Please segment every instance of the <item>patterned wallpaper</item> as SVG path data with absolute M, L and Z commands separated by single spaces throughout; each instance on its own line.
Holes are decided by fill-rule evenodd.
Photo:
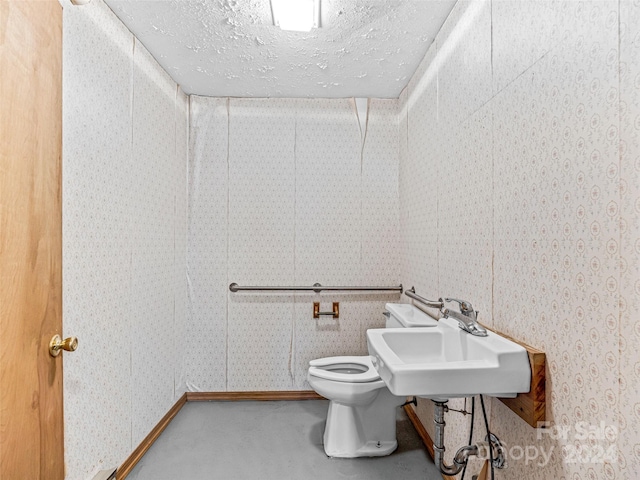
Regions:
M 94 0 L 90 5 L 64 8 L 63 83 L 63 298 L 64 334 L 79 337 L 79 350 L 64 358 L 65 463 L 68 480 L 92 478 L 95 471 L 119 465 L 151 430 L 185 390 L 183 353 L 167 346 L 167 338 L 183 338 L 186 325 L 186 284 L 185 279 L 186 243 L 188 99 L 148 53 L 100 0 Z
M 366 353 L 365 329 L 385 324 L 381 313 L 386 301 L 398 299 L 397 295 L 377 295 L 229 293 L 228 286 L 232 281 L 242 285 L 310 285 L 317 282 L 327 285 L 398 285 L 399 265 L 396 247 L 398 231 L 398 133 L 396 100 L 369 100 L 366 132 L 361 133 L 354 100 L 250 99 L 218 99 L 192 96 L 189 177 L 189 222 L 187 269 L 189 282 L 187 384 L 191 391 L 221 391 L 309 389 L 305 379 L 309 360 L 322 356 Z M 312 319 L 313 297 L 321 297 L 322 309 L 329 309 L 332 301 L 340 301 L 340 319 Z
M 640 471 L 640 365 L 640 249 L 640 28 L 640 1 L 620 3 L 620 115 L 620 160 L 619 167 L 620 183 L 619 187 L 620 199 L 619 205 L 620 239 L 619 245 L 620 257 L 619 303 L 620 307 L 619 327 L 619 407 L 617 412 L 620 443 L 626 447 L 622 452 L 620 470 L 626 472 L 621 478 L 627 478 Z M 616 328 L 615 318 L 608 318 L 612 328 Z
M 402 282 L 416 285 L 425 296 L 452 295 L 470 300 L 479 311 L 481 321 L 547 352 L 547 416 L 554 424 L 545 431 L 530 428 L 499 401 L 490 401 L 491 428 L 507 446 L 509 469 L 497 472 L 496 478 L 551 479 L 634 479 L 640 470 L 640 405 L 638 349 L 640 345 L 640 72 L 640 1 L 530 1 L 459 1 L 400 100 L 400 224 Z M 468 419 L 451 412 L 447 416 L 447 459 L 468 440 Z M 422 401 L 417 409 L 425 425 L 431 430 L 432 410 L 429 401 Z M 475 432 L 485 432 L 478 423 Z
M 380 310 L 398 295 L 320 295 L 323 309 L 340 300 L 341 319 L 311 319 L 313 294 L 229 293 L 228 284 L 406 284 L 429 298 L 448 294 L 473 301 L 482 321 L 545 351 L 548 357 L 548 415 L 554 425 L 543 432 L 530 428 L 498 401 L 488 402 L 491 427 L 507 446 L 510 467 L 497 478 L 632 479 L 640 469 L 640 367 L 636 356 L 640 346 L 640 38 L 640 1 L 636 0 L 459 1 L 400 100 L 370 100 L 363 131 L 353 100 L 187 98 L 103 3 L 95 0 L 88 6 L 64 9 L 64 143 L 63 176 L 64 334 L 80 337 L 80 349 L 65 359 L 65 445 L 68 479 L 87 479 L 97 470 L 121 463 L 183 391 L 221 391 L 306 389 L 307 361 L 320 356 L 366 353 L 365 329 L 384 325 Z M 447 415 L 447 458 L 467 440 L 467 420 L 452 412 Z M 166 337 L 187 337 L 184 353 L 165 349 Z M 431 403 L 421 400 L 417 410 L 428 430 L 432 423 Z

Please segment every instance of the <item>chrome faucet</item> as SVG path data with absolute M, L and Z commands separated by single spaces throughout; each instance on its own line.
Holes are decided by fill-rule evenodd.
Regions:
M 477 316 L 478 312 L 474 310 L 472 305 L 469 302 L 452 298 L 445 298 L 445 302 L 458 302 L 460 309 L 460 313 L 450 310 L 446 308 L 442 308 L 441 312 L 445 318 L 451 317 L 458 321 L 460 328 L 469 333 L 476 336 L 487 336 L 488 334 L 485 328 L 477 323 Z

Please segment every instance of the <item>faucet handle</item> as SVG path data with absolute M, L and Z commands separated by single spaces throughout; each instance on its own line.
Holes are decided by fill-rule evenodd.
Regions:
M 445 302 L 455 302 L 459 304 L 460 309 L 461 313 L 469 313 L 474 311 L 472 304 L 464 300 L 460 300 L 453 298 L 444 298 Z

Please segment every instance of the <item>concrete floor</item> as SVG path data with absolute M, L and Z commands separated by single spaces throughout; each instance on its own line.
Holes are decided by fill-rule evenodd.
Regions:
M 333 459 L 326 456 L 323 449 L 322 440 L 328 404 L 326 400 L 307 400 L 303 401 L 284 401 L 188 402 L 131 472 L 126 480 L 288 480 L 336 480 L 341 479 L 360 480 L 438 480 L 442 479 L 421 441 L 402 409 L 398 408 L 397 436 L 399 447 L 394 453 L 385 457 L 346 459 Z

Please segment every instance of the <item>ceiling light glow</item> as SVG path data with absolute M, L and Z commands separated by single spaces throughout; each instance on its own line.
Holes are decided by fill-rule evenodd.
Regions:
M 320 0 L 271 0 L 271 2 L 274 24 L 284 30 L 308 32 L 313 28 L 319 28 Z

